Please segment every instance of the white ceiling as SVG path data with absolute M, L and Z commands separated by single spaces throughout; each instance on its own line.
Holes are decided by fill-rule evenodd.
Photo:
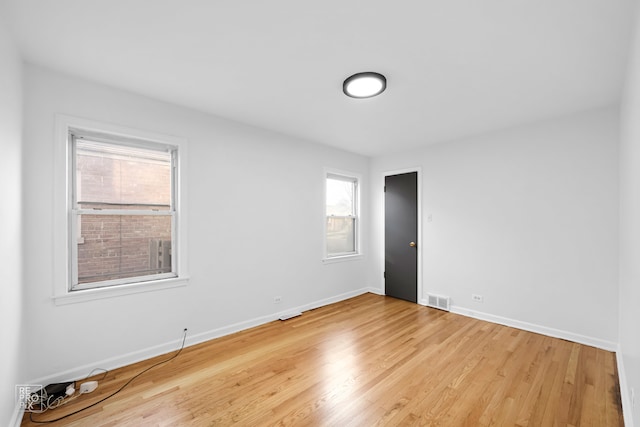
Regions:
M 631 35 L 635 0 L 328 0 L 316 1 L 292 0 L 6 0 L 15 37 L 27 61 L 162 100 L 367 155 L 379 155 L 619 102 Z M 357 100 L 342 95 L 342 81 L 354 72 L 376 71 L 387 75 L 388 90 L 377 98 Z

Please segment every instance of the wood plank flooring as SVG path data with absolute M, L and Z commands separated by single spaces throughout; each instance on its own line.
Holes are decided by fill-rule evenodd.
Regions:
M 136 379 L 116 396 L 85 411 L 50 425 L 67 426 L 354 426 L 623 426 L 615 354 L 591 347 L 485 322 L 378 295 L 366 294 L 339 303 L 306 312 L 302 316 L 285 321 L 278 321 L 184 349 L 174 360 L 152 369 Z M 33 414 L 36 420 L 54 419 L 97 401 L 116 390 L 143 369 L 167 358 L 169 354 L 109 372 L 94 393 L 80 396 L 61 407 L 43 414 Z M 21 426 L 36 426 L 26 413 Z

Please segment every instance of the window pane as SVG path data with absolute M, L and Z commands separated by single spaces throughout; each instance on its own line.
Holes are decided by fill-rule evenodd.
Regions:
M 326 239 L 327 243 L 327 254 L 332 255 L 343 253 L 351 253 L 355 252 L 355 235 L 354 231 L 355 227 L 355 218 L 346 217 L 327 217 L 327 235 Z
M 326 179 L 326 215 L 349 216 L 355 216 L 354 200 L 355 194 L 355 185 L 354 181 L 329 178 Z
M 80 139 L 76 139 L 76 197 L 79 208 L 148 209 L 169 210 L 171 203 L 171 153 L 166 151 L 129 147 Z
M 86 214 L 79 216 L 78 260 L 77 264 L 79 284 L 132 277 L 169 273 L 171 272 L 171 231 L 172 217 L 167 215 L 96 215 Z

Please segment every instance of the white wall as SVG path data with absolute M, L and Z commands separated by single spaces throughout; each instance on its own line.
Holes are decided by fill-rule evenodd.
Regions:
M 620 327 L 619 338 L 622 363 L 621 382 L 623 402 L 627 404 L 625 411 L 627 426 L 640 422 L 640 273 L 640 75 L 640 32 L 636 26 L 635 39 L 630 54 L 626 85 L 622 107 L 622 117 L 620 159 L 620 282 Z M 636 394 L 636 406 L 631 410 L 630 397 L 632 387 Z M 636 20 L 640 23 L 640 9 Z
M 450 295 L 457 310 L 498 320 L 503 319 L 605 347 L 616 346 L 619 331 L 629 386 L 640 385 L 638 326 L 640 231 L 637 218 L 640 213 L 640 147 L 635 143 L 640 127 L 634 119 L 640 112 L 640 83 L 630 71 L 622 149 L 618 158 L 618 114 L 615 109 L 603 109 L 437 145 L 402 154 L 369 159 L 73 78 L 29 65 L 24 73 L 24 171 L 20 167 L 20 66 L 15 49 L 0 36 L 0 135 L 3 149 L 0 170 L 16 187 L 2 189 L 2 198 L 20 205 L 20 179 L 23 175 L 23 220 L 18 209 L 2 209 L 0 248 L 12 266 L 2 271 L 2 283 L 17 283 L 4 290 L 0 314 L 3 336 L 11 340 L 9 362 L 2 365 L 1 422 L 12 409 L 7 406 L 16 381 L 60 378 L 60 373 L 73 376 L 95 367 L 111 367 L 173 348 L 185 326 L 196 339 L 261 321 L 289 308 L 309 306 L 362 291 L 370 283 L 383 292 L 383 174 L 387 171 L 420 166 L 423 227 L 421 242 L 424 291 Z M 187 287 L 61 306 L 52 303 L 53 241 L 53 141 L 55 112 L 189 138 L 189 245 L 191 282 Z M 365 237 L 370 230 L 372 238 L 363 243 L 368 255 L 361 261 L 322 265 L 322 171 L 325 166 L 363 174 L 363 202 Z M 618 296 L 618 159 L 621 163 L 620 262 L 620 292 Z M 20 329 L 28 335 L 25 352 L 20 351 Z M 483 304 L 471 302 L 471 293 L 484 295 Z M 25 289 L 24 317 L 20 310 L 22 282 Z M 284 297 L 281 306 L 271 303 L 276 294 Z M 20 243 L 24 248 L 24 268 L 21 274 Z M 22 240 L 18 230 L 25 224 Z M 618 303 L 621 310 L 618 332 Z
M 22 159 L 21 148 L 22 113 L 21 60 L 2 19 L 3 14 L 0 6 L 0 183 L 0 258 L 3 262 L 3 266 L 0 270 L 1 295 L 0 300 L 0 328 L 2 340 L 0 371 L 0 425 L 8 425 L 14 410 L 14 395 L 15 385 L 21 382 L 22 362 L 22 345 L 23 331 L 21 323 L 22 315 L 22 262 L 21 249 L 22 245 L 21 192 Z
M 384 264 L 382 176 L 384 172 L 418 166 L 422 169 L 422 242 L 423 291 L 452 297 L 453 310 L 491 320 L 506 323 L 615 350 L 617 341 L 617 248 L 618 200 L 617 172 L 618 160 L 618 115 L 615 109 L 604 109 L 431 146 L 413 152 L 375 158 L 371 166 L 373 244 L 374 266 L 370 282 L 383 290 L 382 269 Z M 483 295 L 484 303 L 472 302 L 471 294 Z M 432 215 L 433 221 L 427 222 L 428 215 Z
M 183 327 L 189 328 L 190 337 L 206 338 L 239 325 L 245 326 L 255 320 L 261 321 L 289 308 L 307 306 L 360 292 L 366 288 L 366 260 L 322 265 L 323 202 L 323 167 L 330 167 L 357 172 L 367 178 L 369 163 L 367 158 L 167 104 L 28 65 L 25 69 L 25 151 L 28 155 L 24 186 L 25 202 L 25 273 L 29 342 L 28 379 L 49 378 L 62 372 L 71 375 L 84 374 L 83 369 L 126 363 L 153 353 L 174 348 L 181 337 Z M 54 116 L 57 112 L 133 128 L 187 138 L 189 145 L 188 181 L 189 185 L 189 248 L 190 284 L 185 287 L 75 304 L 58 306 L 51 300 L 52 290 L 53 153 Z M 282 296 L 282 304 L 274 305 L 273 296 Z M 366 193 L 363 207 L 368 208 Z

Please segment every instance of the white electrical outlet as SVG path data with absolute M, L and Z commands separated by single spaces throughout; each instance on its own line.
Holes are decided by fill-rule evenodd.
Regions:
M 472 294 L 472 300 L 476 302 L 483 302 L 483 296 L 481 295 L 476 294 Z
M 275 297 L 274 298 L 274 304 L 278 304 L 282 302 L 282 298 L 281 296 L 277 296 Z

